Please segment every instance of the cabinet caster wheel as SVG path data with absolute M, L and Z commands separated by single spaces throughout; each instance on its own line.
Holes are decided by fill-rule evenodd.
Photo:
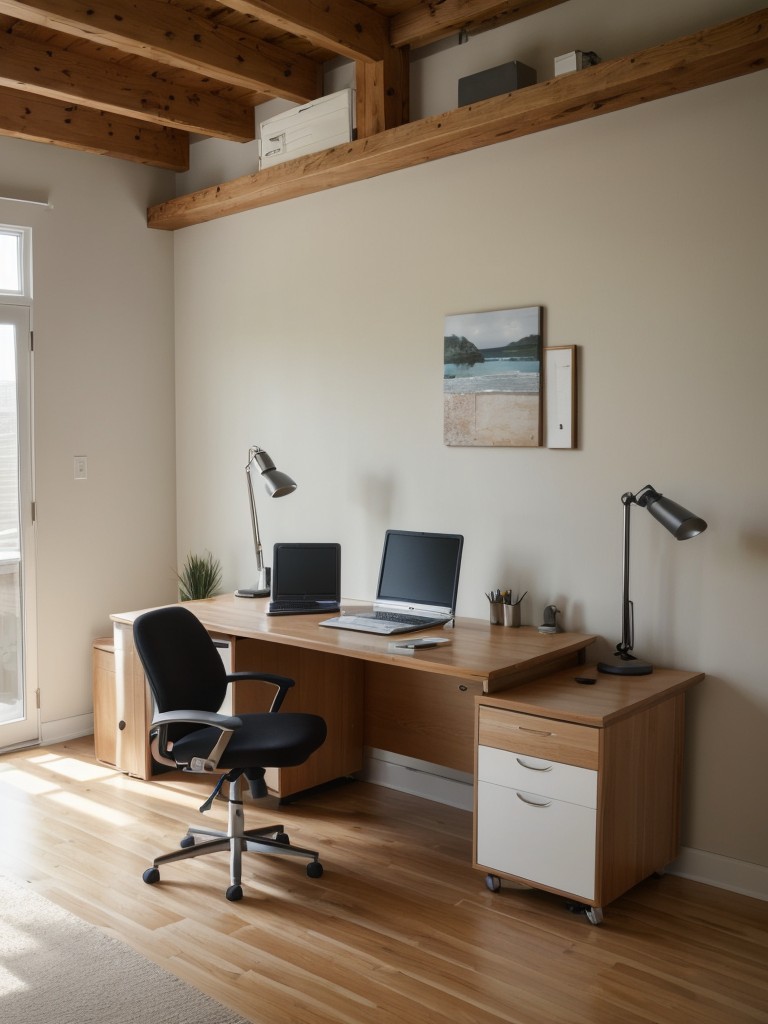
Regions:
M 284 832 L 279 832 L 274 835 L 274 840 L 284 845 L 290 845 L 290 840 L 288 834 Z
M 308 864 L 306 870 L 308 878 L 320 878 L 323 874 L 323 867 L 321 863 L 317 861 L 313 861 Z
M 601 907 L 587 907 L 585 912 L 588 920 L 591 924 L 596 926 L 601 924 L 603 921 L 603 911 Z
M 157 883 L 161 877 L 159 871 L 156 867 L 152 867 L 145 870 L 142 877 L 145 883 L 151 885 Z
M 195 846 L 195 837 L 188 835 L 181 839 L 179 844 L 181 849 L 186 849 Z
M 241 900 L 243 896 L 242 885 L 231 885 L 226 891 L 226 898 L 228 901 L 235 902 Z
M 498 892 L 501 888 L 501 881 L 499 877 L 492 874 L 487 874 L 485 881 L 486 887 L 492 892 Z

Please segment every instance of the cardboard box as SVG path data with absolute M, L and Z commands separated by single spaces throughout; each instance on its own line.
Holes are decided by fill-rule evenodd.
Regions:
M 513 61 L 458 79 L 458 105 L 463 106 L 537 83 L 537 71 L 518 61 Z
M 301 106 L 296 107 L 261 122 L 259 134 L 259 165 L 261 169 L 307 154 L 351 141 L 353 134 L 353 89 L 344 89 Z

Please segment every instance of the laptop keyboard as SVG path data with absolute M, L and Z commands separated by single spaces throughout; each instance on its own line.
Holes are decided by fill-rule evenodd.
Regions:
M 395 622 L 413 625 L 420 625 L 432 622 L 436 620 L 428 617 L 412 615 L 407 613 L 376 611 L 370 614 L 370 618 L 391 622 Z
M 274 613 L 297 614 L 304 612 L 325 612 L 334 610 L 337 606 L 331 601 L 307 601 L 299 599 L 281 599 L 281 600 L 270 602 L 269 608 L 269 612 Z

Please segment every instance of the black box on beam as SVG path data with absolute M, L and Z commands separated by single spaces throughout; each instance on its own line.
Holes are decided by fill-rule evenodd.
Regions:
M 463 106 L 498 95 L 513 91 L 537 83 L 537 73 L 534 69 L 518 61 L 513 61 L 458 79 L 458 106 Z

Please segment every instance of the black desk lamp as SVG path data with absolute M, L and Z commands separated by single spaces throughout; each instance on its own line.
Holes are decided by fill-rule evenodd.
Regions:
M 261 476 L 268 494 L 272 497 L 282 497 L 294 491 L 298 485 L 286 474 L 277 470 L 269 455 L 261 448 L 252 446 L 249 450 L 246 472 L 253 535 L 256 558 L 257 580 L 252 588 L 240 589 L 235 592 L 236 596 L 245 597 L 255 597 L 270 595 L 271 570 L 264 565 L 263 551 L 260 539 L 253 484 L 253 472 L 255 468 Z
M 684 508 L 656 491 L 651 485 L 647 485 L 636 494 L 626 492 L 621 499 L 624 506 L 623 553 L 622 640 L 616 646 L 616 662 L 598 663 L 598 671 L 618 675 L 643 675 L 653 672 L 652 665 L 639 660 L 631 653 L 634 643 L 633 604 L 629 597 L 630 506 L 634 504 L 647 508 L 651 515 L 679 540 L 689 539 L 703 532 L 707 527 L 707 523 Z

